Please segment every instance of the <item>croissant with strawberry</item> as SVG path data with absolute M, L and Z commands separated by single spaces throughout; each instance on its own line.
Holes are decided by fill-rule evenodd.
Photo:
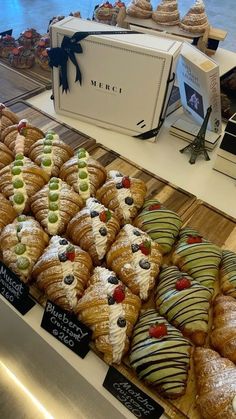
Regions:
M 44 133 L 38 128 L 28 123 L 27 119 L 23 119 L 17 124 L 6 127 L 2 133 L 1 139 L 4 143 L 15 155 L 19 153 L 19 148 L 17 148 L 17 143 L 25 156 L 28 156 L 30 148 L 34 143 L 36 141 L 41 138 L 45 137 Z

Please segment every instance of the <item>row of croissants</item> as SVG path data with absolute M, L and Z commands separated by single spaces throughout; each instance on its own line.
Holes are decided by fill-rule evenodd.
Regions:
M 143 180 L 112 170 L 108 173 L 99 160 L 94 159 L 84 147 L 75 151 L 52 130 L 45 132 L 21 119 L 1 103 L 0 114 L 0 258 L 24 283 L 33 284 L 50 300 L 65 310 L 73 313 L 93 331 L 93 339 L 97 349 L 103 354 L 106 362 L 119 364 L 125 355 L 139 378 L 153 386 L 166 397 L 175 398 L 184 394 L 187 386 L 190 361 L 193 353 L 198 391 L 197 403 L 203 418 L 236 418 L 236 254 L 228 250 L 222 250 L 190 227 L 184 227 L 180 216 L 155 199 L 146 199 L 147 187 Z M 213 306 L 213 328 L 209 333 L 209 309 Z M 214 297 L 219 278 L 221 295 Z M 204 347 L 209 336 L 212 349 Z M 142 303 L 148 300 L 150 309 Z

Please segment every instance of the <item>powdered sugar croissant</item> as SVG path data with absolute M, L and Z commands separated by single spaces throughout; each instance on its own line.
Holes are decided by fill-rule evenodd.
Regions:
M 38 288 L 44 292 L 51 301 L 66 310 L 74 312 L 79 299 L 82 295 L 89 279 L 92 263 L 90 256 L 77 246 L 74 246 L 67 240 L 59 236 L 53 236 L 50 241 L 49 245 L 34 267 L 32 274 Z
M 46 185 L 35 194 L 33 196 L 30 201 L 31 203 L 31 209 L 37 219 L 49 235 L 59 235 L 65 232 L 68 223 L 75 214 L 82 208 L 83 204 L 82 198 L 66 183 L 58 178 L 54 177 L 50 179 L 48 184 Z
M 19 120 L 19 117 L 2 103 L 0 103 L 0 140 L 1 138 L 1 134 L 6 127 L 13 125 L 18 124 Z
M 156 242 L 152 241 L 148 235 L 130 224 L 126 224 L 122 229 L 107 254 L 106 258 L 108 267 L 113 270 L 120 278 L 131 290 L 134 294 L 139 295 L 142 300 L 146 300 L 154 286 L 156 278 L 159 272 L 159 268 L 162 260 L 162 256 L 159 250 L 159 246 Z
M 0 170 L 4 167 L 10 164 L 14 159 L 14 155 L 10 149 L 6 146 L 5 145 L 5 144 L 0 142 Z
M 83 296 L 78 303 L 76 310 L 80 320 L 93 330 L 93 336 L 97 349 L 103 353 L 105 361 L 109 363 L 120 363 L 123 356 L 128 350 L 129 346 L 129 339 L 131 335 L 133 327 L 137 320 L 141 304 L 140 299 L 121 283 L 113 271 L 100 267 L 95 268 L 95 269 L 89 285 Z
M 68 223 L 67 233 L 74 243 L 80 245 L 80 247 L 89 253 L 95 265 L 99 265 L 113 242 L 120 229 L 120 225 L 118 220 L 114 213 L 110 211 L 95 198 L 89 198 L 86 202 L 86 206 Z
M 43 252 L 48 243 L 48 237 L 38 222 L 31 217 L 23 215 L 18 216 L 12 224 L 8 224 L 2 231 L 0 235 L 0 247 L 2 251 L 3 261 L 12 271 L 16 273 L 23 282 L 28 282 L 34 265 Z
M 28 123 L 27 119 L 22 119 L 18 124 L 12 125 L 6 128 L 2 133 L 2 140 L 7 147 L 16 155 L 20 152 L 17 148 L 17 143 L 20 142 L 23 148 L 22 152 L 26 156 L 28 156 L 30 147 L 34 142 L 41 138 L 44 138 L 44 133 L 38 128 Z
M 101 202 L 108 208 L 114 211 L 119 220 L 120 220 L 121 224 L 130 223 L 135 216 L 137 215 L 138 211 L 143 205 L 146 193 L 146 186 L 144 182 L 140 179 L 135 178 L 127 176 L 123 176 L 120 172 L 112 170 L 108 174 L 108 178 L 105 184 L 98 190 L 96 195 L 100 202 Z
M 10 202 L 0 193 L 0 233 L 2 229 L 2 228 L 13 221 L 16 217 L 17 216 L 17 212 L 15 210 L 12 206 Z

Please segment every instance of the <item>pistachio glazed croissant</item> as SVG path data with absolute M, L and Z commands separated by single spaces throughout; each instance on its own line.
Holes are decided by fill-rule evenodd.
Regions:
M 0 141 L 1 139 L 1 134 L 6 127 L 13 125 L 18 124 L 19 120 L 18 116 L 8 108 L 2 103 L 0 103 Z
M 110 364 L 115 363 L 119 364 L 123 356 L 129 349 L 129 339 L 131 335 L 133 327 L 137 320 L 141 304 L 140 298 L 131 293 L 129 289 L 123 285 L 114 272 L 102 267 L 96 267 L 89 285 L 84 294 L 78 303 L 76 310 L 80 320 L 93 330 L 93 336 L 97 349 L 103 353 L 105 361 Z
M 19 150 L 17 150 L 17 143 L 21 143 L 23 147 L 22 153 L 26 156 L 28 156 L 30 147 L 36 141 L 41 138 L 44 138 L 44 134 L 39 128 L 35 127 L 28 123 L 27 119 L 22 119 L 18 124 L 12 125 L 4 129 L 2 133 L 2 140 L 7 147 L 15 154 L 19 154 Z
M 38 222 L 31 217 L 23 215 L 21 215 L 16 218 L 12 224 L 8 224 L 2 231 L 0 235 L 0 246 L 3 257 L 3 261 L 12 271 L 16 273 L 22 281 L 26 283 L 29 281 L 33 267 L 35 263 L 41 255 L 48 243 L 48 237 Z
M 50 241 L 49 245 L 45 250 L 43 254 L 35 265 L 32 274 L 38 288 L 44 292 L 50 300 L 65 310 L 73 312 L 77 305 L 79 299 L 82 295 L 89 279 L 91 268 L 92 270 L 92 262 L 89 254 L 85 252 L 78 247 L 73 245 L 67 240 L 59 236 L 53 236 Z

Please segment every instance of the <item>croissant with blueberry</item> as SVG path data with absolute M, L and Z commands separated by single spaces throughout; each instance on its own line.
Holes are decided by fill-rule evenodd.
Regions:
M 107 174 L 105 168 L 96 160 L 92 158 L 89 154 L 84 148 L 80 148 L 73 157 L 63 164 L 60 170 L 59 177 L 73 187 L 76 192 L 80 194 L 84 202 L 91 196 L 95 196 L 97 189 L 105 182 Z
M 30 201 L 31 205 L 31 209 L 36 218 L 49 235 L 59 235 L 65 232 L 68 223 L 75 214 L 82 208 L 83 204 L 82 198 L 66 183 L 59 178 L 54 177 L 50 179 L 49 183 L 33 195 Z
M 68 224 L 67 233 L 73 242 L 89 253 L 95 265 L 100 265 L 104 257 L 114 240 L 120 229 L 119 221 L 113 212 L 109 210 L 95 198 L 87 198 L 86 205 L 80 212 L 78 212 Z
M 0 103 L 0 140 L 1 138 L 1 134 L 6 127 L 13 125 L 18 124 L 19 120 L 18 116 L 2 103 Z
M 1 138 L 4 143 L 14 154 L 18 154 L 20 152 L 17 148 L 17 143 L 21 143 L 22 147 L 22 151 L 25 156 L 28 156 L 31 145 L 40 138 L 44 138 L 44 133 L 38 128 L 28 123 L 27 119 L 22 119 L 18 124 L 12 125 L 4 129 L 3 133 Z
M 159 272 L 159 268 L 162 261 L 162 257 L 159 245 L 150 238 L 148 234 L 135 227 L 130 224 L 126 224 L 122 229 L 107 254 L 106 259 L 108 267 L 114 271 L 120 278 L 131 290 L 134 294 L 138 295 L 142 300 L 146 300 L 150 296 L 150 291 L 154 288 L 156 278 Z
M 6 146 L 5 145 L 5 144 L 0 142 L 0 170 L 4 167 L 10 164 L 14 159 L 14 155 L 10 149 Z
M 89 254 L 85 252 L 77 246 L 72 245 L 68 240 L 59 236 L 53 236 L 44 252 L 35 265 L 32 274 L 33 280 L 36 281 L 36 286 L 46 294 L 47 298 L 65 310 L 72 312 L 75 310 L 79 300 L 83 293 L 89 279 L 92 266 L 92 262 Z
M 52 176 L 58 176 L 61 166 L 74 155 L 74 151 L 69 145 L 64 142 L 60 140 L 59 136 L 54 131 L 50 130 L 46 134 L 45 138 L 42 138 L 33 143 L 29 151 L 29 158 L 42 168 L 44 170 Z
M 133 327 L 137 320 L 141 304 L 140 299 L 129 290 L 118 278 L 115 273 L 105 268 L 97 267 L 94 271 L 93 275 L 90 280 L 90 284 L 82 297 L 78 303 L 76 310 L 79 319 L 85 324 L 93 330 L 93 337 L 97 349 L 104 354 L 104 360 L 109 364 L 114 363 L 119 364 L 123 356 L 129 349 L 129 339 L 132 333 Z
M 4 227 L 0 235 L 0 246 L 2 253 L 3 262 L 25 283 L 29 282 L 33 267 L 36 262 L 43 252 L 49 241 L 48 237 L 40 225 L 33 217 L 22 215 L 20 215 L 10 224 Z
M 106 182 L 97 192 L 97 197 L 101 203 L 111 210 L 113 210 L 122 225 L 126 223 L 131 223 L 132 219 L 137 215 L 138 211 L 143 205 L 147 189 L 145 183 L 140 179 L 135 178 L 127 176 L 123 176 L 120 172 L 113 170 L 108 173 L 108 178 Z
M 13 221 L 17 215 L 17 213 L 13 207 L 12 206 L 8 199 L 4 198 L 6 197 L 0 193 L 0 233 L 4 226 L 5 226 Z

